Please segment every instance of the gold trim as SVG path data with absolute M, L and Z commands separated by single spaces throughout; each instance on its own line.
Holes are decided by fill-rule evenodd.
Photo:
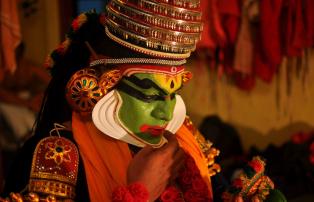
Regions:
M 193 8 L 193 9 L 201 7 L 200 6 L 200 0 L 172 0 L 173 5 L 186 8 Z M 170 0 L 160 0 L 163 1 L 166 3 L 170 2 L 168 1 Z M 151 1 L 155 1 L 157 0 L 153 0 Z
M 190 53 L 196 49 L 196 44 L 201 38 L 200 32 L 203 30 L 203 24 L 201 20 L 200 0 L 112 0 L 106 7 L 106 14 L 105 22 L 102 23 L 106 28 L 106 34 L 114 41 L 135 51 L 154 56 L 165 58 L 186 58 L 190 56 Z
M 46 143 L 45 147 L 49 149 L 50 150 L 45 153 L 45 158 L 46 160 L 50 160 L 53 159 L 55 163 L 59 166 L 64 162 L 71 162 L 71 158 L 69 154 L 69 151 L 70 153 L 72 149 L 70 146 L 66 147 L 61 140 L 59 142 L 57 139 L 52 146 L 48 143 L 52 143 L 50 142 Z
M 196 48 L 195 44 L 191 45 L 186 45 L 175 42 L 163 41 L 158 39 L 152 38 L 146 38 L 144 37 L 128 31 L 119 27 L 116 23 L 112 24 L 112 22 L 108 21 L 107 26 L 108 29 L 113 35 L 116 34 L 116 37 L 126 42 L 128 42 L 140 47 L 165 53 L 173 53 L 178 54 L 190 52 Z
M 32 173 L 30 177 L 33 178 L 37 178 L 49 180 L 55 180 L 60 181 L 74 185 L 76 185 L 76 182 L 74 182 L 71 180 L 69 180 L 69 177 L 65 177 L 57 174 L 48 173 L 44 172 L 39 172 L 37 173 Z
M 47 194 L 51 194 L 59 197 L 66 198 L 74 199 L 75 197 L 75 187 L 71 185 L 69 185 L 65 183 L 47 180 L 33 179 L 32 178 L 29 182 L 29 191 L 31 192 Z
M 114 3 L 119 4 L 119 6 L 122 6 L 133 12 L 144 15 L 162 19 L 167 19 L 167 21 L 171 22 L 175 22 L 181 24 L 200 24 L 202 19 L 201 18 L 201 13 L 197 11 L 193 11 L 182 8 L 171 7 L 167 5 L 160 3 L 156 4 L 158 3 L 150 2 L 145 0 L 141 0 L 138 4 L 134 2 L 130 1 L 126 2 L 123 0 L 113 0 L 110 5 L 113 6 Z M 189 22 L 185 20 L 189 20 L 191 22 Z M 117 7 L 120 12 L 121 10 Z
M 123 40 L 132 42 L 132 43 L 136 44 L 140 44 L 142 43 L 141 47 L 145 47 L 155 49 L 159 49 L 166 52 L 180 53 L 184 53 L 195 49 L 195 43 L 191 44 L 185 44 L 178 42 L 177 42 L 172 39 L 164 40 L 154 37 L 155 34 L 158 34 L 158 32 L 154 31 L 155 32 L 152 37 L 145 37 L 142 35 L 132 32 L 129 31 L 130 28 L 126 28 L 111 20 L 112 19 L 107 19 L 106 24 L 105 26 L 113 33 L 117 34 L 116 38 L 117 37 Z M 171 37 L 176 35 L 169 35 Z
M 66 140 L 72 144 L 76 149 L 75 148 L 75 153 L 77 157 L 77 164 L 76 164 L 72 174 L 71 176 L 62 176 L 62 175 L 45 172 L 36 171 L 36 164 L 37 159 L 38 151 L 42 143 L 49 138 L 52 138 L 53 136 L 51 137 L 47 137 L 40 140 L 35 149 L 32 161 L 31 171 L 30 174 L 30 178 L 41 178 L 51 180 L 56 180 L 61 181 L 74 185 L 76 185 L 77 180 L 77 176 L 79 160 L 79 156 L 78 151 L 75 145 L 69 140 L 63 137 L 59 137 Z M 45 165 L 40 165 L 43 166 Z
M 107 94 L 111 88 L 112 89 L 122 78 L 122 74 L 121 71 L 117 69 L 114 69 L 103 73 L 100 77 L 99 82 L 99 86 L 102 90 L 104 94 Z
M 167 15 L 169 13 L 175 13 L 175 11 L 181 12 L 183 11 L 186 13 L 195 13 L 198 17 L 202 17 L 201 16 L 200 12 L 186 9 L 196 9 L 200 7 L 200 1 L 196 0 L 196 2 L 192 3 L 185 0 L 136 0 L 124 0 L 122 1 L 127 1 L 132 3 L 134 5 L 138 5 L 144 9 L 149 10 L 154 13 L 157 11 L 161 11 L 166 10 L 170 12 L 164 13 L 161 14 Z M 172 15 L 169 17 L 174 17 L 178 18 L 180 16 L 172 16 Z
M 116 42 L 126 47 L 138 52 L 149 55 L 157 57 L 166 58 L 178 59 L 187 58 L 190 56 L 190 51 L 186 53 L 167 53 L 153 50 L 145 48 L 132 44 L 121 39 L 112 34 L 109 30 L 107 26 L 105 29 L 105 31 L 106 35 L 111 39 Z
M 219 155 L 220 151 L 212 146 L 214 144 L 208 140 L 206 140 L 198 130 L 194 128 L 193 124 L 189 117 L 187 115 L 184 124 L 189 128 L 198 144 L 200 149 L 204 156 L 206 161 L 206 164 L 208 168 L 208 176 L 210 177 L 215 175 L 221 171 L 221 168 L 219 164 L 215 163 L 215 157 L 217 157 Z
M 98 100 L 99 101 L 104 95 L 104 93 L 101 88 L 97 88 L 99 85 L 98 78 L 98 74 L 94 69 L 90 68 L 86 68 L 78 71 L 74 74 L 73 74 L 71 78 L 68 82 L 66 86 L 66 96 L 67 100 L 73 109 L 77 111 L 87 113 L 91 112 Z
M 90 67 L 93 67 L 98 65 L 117 64 L 155 64 L 162 65 L 177 66 L 182 65 L 186 63 L 186 61 L 185 59 L 181 60 L 168 60 L 160 59 L 142 58 L 105 58 L 101 59 L 95 60 L 90 63 Z
M 124 14 L 118 12 L 108 7 L 107 11 L 109 20 L 107 20 L 107 22 L 110 20 L 118 24 L 123 27 L 123 28 L 131 31 L 132 29 L 133 33 L 135 33 L 143 36 L 144 37 L 150 37 L 165 41 L 164 44 L 167 41 L 172 42 L 176 42 L 182 44 L 182 47 L 184 44 L 189 45 L 193 45 L 198 41 L 200 40 L 200 35 L 199 33 L 187 32 L 182 32 L 170 30 L 158 27 L 144 25 L 139 23 L 135 21 L 130 17 Z

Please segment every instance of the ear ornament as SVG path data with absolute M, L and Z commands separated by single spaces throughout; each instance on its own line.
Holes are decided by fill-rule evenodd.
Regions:
M 74 110 L 81 112 L 91 112 L 91 111 L 97 102 L 99 100 L 103 97 L 103 93 L 101 89 L 98 84 L 98 77 L 95 70 L 90 68 L 86 68 L 78 71 L 74 74 L 68 82 L 66 88 L 66 98 L 68 102 Z
M 99 74 L 95 69 L 91 68 L 86 68 L 78 71 L 74 74 L 68 82 L 66 88 L 66 98 L 73 110 L 80 112 L 86 113 L 90 113 L 93 109 L 97 102 L 104 96 L 119 82 L 122 77 L 120 70 L 115 69 L 107 71 L 103 73 L 99 77 Z

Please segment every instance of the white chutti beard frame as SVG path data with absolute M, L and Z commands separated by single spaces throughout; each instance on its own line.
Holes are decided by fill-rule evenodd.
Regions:
M 123 100 L 119 99 L 119 93 L 115 90 L 110 91 L 110 92 L 97 102 L 92 112 L 92 116 L 93 122 L 98 129 L 106 135 L 111 137 L 122 141 L 139 147 L 145 147 L 148 143 L 140 140 L 139 138 L 135 138 L 134 135 L 129 134 L 126 128 L 120 122 L 118 116 L 118 112 Z M 167 124 L 166 130 L 170 131 L 174 135 L 184 122 L 186 114 L 186 108 L 182 98 L 178 95 L 176 95 L 176 104 L 174 109 L 173 116 L 172 120 Z M 159 144 L 154 146 L 158 147 L 162 145 L 163 143 L 167 142 L 165 138 L 161 137 L 163 138 Z M 149 144 L 153 146 L 155 145 Z

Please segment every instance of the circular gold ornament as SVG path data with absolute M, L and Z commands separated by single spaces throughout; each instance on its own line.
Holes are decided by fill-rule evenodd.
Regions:
M 120 70 L 114 69 L 112 70 L 111 70 L 102 74 L 100 78 L 99 86 L 100 86 L 104 94 L 107 94 L 109 90 L 115 86 L 120 80 L 122 78 L 122 74 L 121 74 Z
M 66 89 L 66 96 L 67 100 L 73 109 L 80 112 L 91 112 L 97 102 L 103 97 L 103 93 L 101 88 L 99 87 L 98 82 L 98 78 L 97 74 L 95 70 L 90 68 L 86 68 L 78 71 L 73 75 L 67 84 Z

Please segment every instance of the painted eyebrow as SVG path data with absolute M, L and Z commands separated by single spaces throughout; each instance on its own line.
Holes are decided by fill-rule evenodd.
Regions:
M 164 97 L 159 95 L 146 95 L 140 91 L 131 86 L 123 81 L 121 82 L 119 82 L 117 86 L 117 89 L 121 90 L 123 92 L 127 93 L 127 94 L 145 102 L 149 103 L 153 101 L 154 100 L 164 100 Z M 171 96 L 171 99 L 173 99 L 175 95 L 175 93 L 173 93 L 169 96 Z
M 151 80 L 147 78 L 141 79 L 140 79 L 137 77 L 133 75 L 129 76 L 131 77 L 126 77 L 124 78 L 134 84 L 143 89 L 147 89 L 154 88 L 159 91 L 162 92 L 163 95 L 167 95 L 167 92 L 166 92 L 155 83 Z

